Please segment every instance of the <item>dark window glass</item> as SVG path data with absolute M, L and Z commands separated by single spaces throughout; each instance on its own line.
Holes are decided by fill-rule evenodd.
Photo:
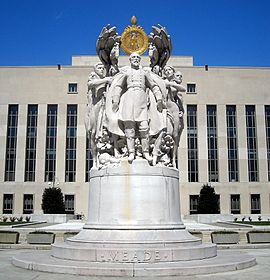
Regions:
M 86 168 L 85 177 L 85 181 L 88 182 L 90 181 L 90 169 L 92 168 L 93 164 L 93 160 L 90 147 L 90 141 L 88 137 L 86 135 Z
M 74 214 L 74 195 L 65 195 L 65 213 L 68 214 Z
M 209 182 L 218 182 L 219 178 L 218 161 L 218 150 L 217 129 L 217 116 L 216 105 L 207 105 L 207 132 L 208 152 L 208 177 Z
M 261 209 L 260 194 L 251 194 L 251 214 L 259 214 L 261 213 Z
M 197 106 L 195 105 L 187 105 L 187 132 L 188 152 L 188 178 L 189 182 L 198 182 L 198 145 L 197 132 L 198 134 L 197 127 Z
M 268 105 L 266 106 L 265 107 L 265 121 L 266 135 L 267 151 L 267 155 L 268 171 L 268 181 L 270 181 L 270 106 Z
M 78 88 L 77 83 L 69 83 L 68 86 L 68 93 L 70 94 L 74 94 L 78 93 Z
M 246 108 L 246 122 L 247 140 L 247 144 L 248 164 L 248 172 L 249 180 L 250 182 L 259 180 L 258 164 L 257 157 L 257 151 L 256 130 L 256 119 L 255 106 L 253 105 L 247 105 Z
M 23 214 L 31 214 L 33 213 L 34 203 L 33 194 L 24 194 L 23 201 Z
M 37 129 L 38 107 L 37 105 L 28 105 L 27 126 L 26 144 L 25 165 L 25 181 L 35 181 L 35 174 L 36 154 L 36 149 Z
M 227 131 L 227 138 L 228 158 L 228 170 L 229 180 L 230 182 L 237 181 L 239 180 L 238 167 L 238 152 L 237 139 L 236 110 L 236 106 L 234 105 L 227 105 L 226 108 Z
M 67 117 L 66 138 L 66 150 L 65 171 L 65 181 L 68 182 L 75 182 L 76 178 L 76 155 L 77 133 L 77 105 L 67 105 Z
M 6 147 L 5 169 L 5 181 L 15 181 L 16 161 L 17 136 L 18 120 L 18 105 L 9 105 L 8 114 L 7 132 Z
M 231 214 L 240 214 L 240 195 L 238 194 L 235 194 L 231 195 Z
M 198 212 L 198 203 L 199 195 L 191 195 L 189 196 L 190 204 L 190 212 L 191 216 L 193 214 L 197 214 Z
M 196 94 L 196 84 L 194 83 L 188 83 L 187 86 L 187 93 L 190 94 Z
M 56 159 L 56 152 L 57 130 L 57 105 L 48 105 L 47 110 L 47 120 L 46 139 L 46 143 L 45 164 L 45 181 L 50 182 L 48 181 L 52 181 L 55 179 Z
M 3 197 L 3 214 L 12 214 L 13 212 L 13 194 L 4 194 Z

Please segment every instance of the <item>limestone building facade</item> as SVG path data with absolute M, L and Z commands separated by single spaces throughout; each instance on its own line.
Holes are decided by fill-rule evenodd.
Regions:
M 184 97 L 185 109 L 185 125 L 180 144 L 179 154 L 181 214 L 195 214 L 197 210 L 198 195 L 203 184 L 207 183 L 214 186 L 220 202 L 220 213 L 247 214 L 270 214 L 270 68 L 252 67 L 193 66 L 193 57 L 172 57 L 168 63 L 183 73 L 183 85 L 188 89 Z M 72 65 L 66 66 L 61 65 L 34 67 L 0 67 L 0 183 L 0 215 L 42 214 L 41 203 L 43 190 L 50 185 L 60 186 L 64 195 L 67 213 L 82 214 L 87 215 L 88 204 L 88 178 L 91 165 L 91 156 L 84 126 L 84 118 L 86 106 L 87 80 L 93 66 L 99 59 L 95 56 L 72 56 Z M 119 66 L 127 65 L 127 57 L 120 57 Z M 148 57 L 143 57 L 142 64 L 148 66 Z

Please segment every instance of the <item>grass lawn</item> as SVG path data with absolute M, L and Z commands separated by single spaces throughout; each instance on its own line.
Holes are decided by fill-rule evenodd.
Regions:
M 270 221 L 236 221 L 236 223 L 243 224 L 247 224 L 261 226 L 270 226 Z
M 5 221 L 7 222 L 0 221 L 0 226 L 8 226 L 22 224 L 29 223 L 25 221 L 18 222 L 20 221 L 11 222 L 9 221 Z

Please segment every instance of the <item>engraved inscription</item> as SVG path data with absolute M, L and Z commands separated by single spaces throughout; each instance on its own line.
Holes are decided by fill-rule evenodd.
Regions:
M 137 251 L 129 250 L 122 251 L 120 250 L 109 250 L 107 251 L 105 250 L 101 252 L 98 249 L 97 254 L 97 261 L 102 262 L 106 261 L 107 262 L 128 263 L 139 263 L 148 262 L 146 263 L 155 262 L 170 261 L 171 252 L 168 250 L 161 250 L 163 251 L 156 250 L 150 251 L 152 250 L 135 250 Z

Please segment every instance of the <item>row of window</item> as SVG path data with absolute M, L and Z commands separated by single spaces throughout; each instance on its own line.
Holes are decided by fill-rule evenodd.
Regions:
M 23 214 L 33 214 L 34 212 L 34 195 L 32 194 L 24 194 L 23 197 Z M 12 194 L 3 194 L 3 214 L 13 214 L 14 206 L 14 195 Z M 65 209 L 65 213 L 68 214 L 74 214 L 74 201 L 75 197 L 74 195 L 66 194 L 65 196 L 64 194 Z
M 68 86 L 68 94 L 77 94 L 78 92 L 78 84 L 76 83 L 69 83 Z M 190 94 L 194 94 L 198 93 L 196 91 L 196 84 L 194 83 L 188 83 L 187 86 L 187 93 Z
M 65 156 L 65 182 L 76 182 L 76 176 L 77 136 L 77 105 L 67 105 L 66 139 Z M 207 127 L 208 167 L 208 182 L 219 182 L 218 141 L 218 132 L 217 128 L 218 118 L 216 105 L 206 105 Z M 55 180 L 56 160 L 57 128 L 57 123 L 58 105 L 48 105 L 47 110 L 46 139 L 45 162 L 45 168 L 44 181 L 51 182 Z M 198 140 L 197 109 L 197 105 L 187 105 L 187 132 L 188 154 L 188 182 L 199 182 L 198 153 Z M 239 181 L 239 165 L 237 135 L 237 117 L 235 105 L 226 105 L 227 142 L 228 164 L 228 174 L 229 182 Z M 25 161 L 25 181 L 35 181 L 37 129 L 38 113 L 38 105 L 28 105 L 26 142 Z M 19 105 L 9 105 L 8 116 L 5 167 L 5 181 L 15 181 L 16 161 L 17 139 L 18 115 Z M 258 155 L 256 133 L 256 113 L 254 105 L 246 105 L 246 116 L 247 151 L 248 165 L 248 174 L 250 182 L 259 181 Z M 268 167 L 268 179 L 270 182 L 270 106 L 265 106 L 265 121 Z M 86 162 L 85 181 L 89 181 L 89 171 L 92 165 L 92 160 L 90 150 L 90 144 L 88 140 L 86 142 Z
M 219 182 L 218 144 L 217 117 L 217 105 L 206 105 L 207 125 L 207 136 L 208 158 L 208 182 Z M 237 129 L 237 122 L 236 105 L 227 105 L 226 108 L 227 144 L 228 166 L 228 176 L 229 182 L 234 182 L 239 181 L 239 160 L 238 156 Z M 256 110 L 255 105 L 246 105 L 245 108 L 247 144 L 248 172 L 248 177 L 250 182 L 254 182 L 259 181 L 258 154 L 257 145 Z M 187 132 L 188 154 L 188 178 L 189 182 L 198 182 L 199 178 L 198 159 L 198 138 L 197 115 L 197 105 L 187 105 Z M 270 106 L 266 105 L 265 108 L 265 125 L 267 149 L 268 171 L 268 179 L 270 182 Z
M 34 194 L 23 194 L 23 214 L 34 214 Z M 14 206 L 14 194 L 3 194 L 3 214 L 13 214 Z M 260 194 L 250 194 L 250 210 L 251 214 L 261 214 L 261 209 Z M 230 208 L 232 214 L 241 214 L 240 194 L 230 194 Z M 75 196 L 70 194 L 64 195 L 65 207 L 65 212 L 68 214 L 74 214 L 75 209 L 74 204 L 75 200 Z M 198 205 L 199 195 L 189 195 L 190 209 L 190 214 L 198 214 Z M 219 195 L 217 195 L 218 199 L 219 202 Z
M 76 164 L 77 142 L 77 105 L 67 105 L 66 139 L 65 156 L 65 182 L 76 182 Z M 56 160 L 57 128 L 57 121 L 58 105 L 48 105 L 47 110 L 46 140 L 45 161 L 45 168 L 44 181 L 51 182 L 55 180 Z M 38 114 L 38 105 L 28 105 L 26 142 L 25 167 L 24 181 L 35 181 L 36 157 L 37 128 Z M 7 132 L 6 152 L 5 169 L 5 181 L 15 181 L 16 161 L 17 139 L 18 117 L 19 105 L 9 105 L 8 115 Z M 87 168 L 86 175 L 86 179 L 88 179 L 90 169 L 92 165 L 92 160 L 90 152 L 89 142 L 87 140 L 86 155 L 86 164 Z
M 253 214 L 260 214 L 261 212 L 261 207 L 260 194 L 251 194 L 250 197 L 250 213 Z M 241 214 L 240 194 L 231 194 L 230 197 L 230 210 L 231 214 Z M 189 210 L 190 214 L 198 214 L 198 205 L 199 195 L 190 195 L 189 198 Z M 219 200 L 219 195 L 217 195 L 218 197 L 218 202 Z

